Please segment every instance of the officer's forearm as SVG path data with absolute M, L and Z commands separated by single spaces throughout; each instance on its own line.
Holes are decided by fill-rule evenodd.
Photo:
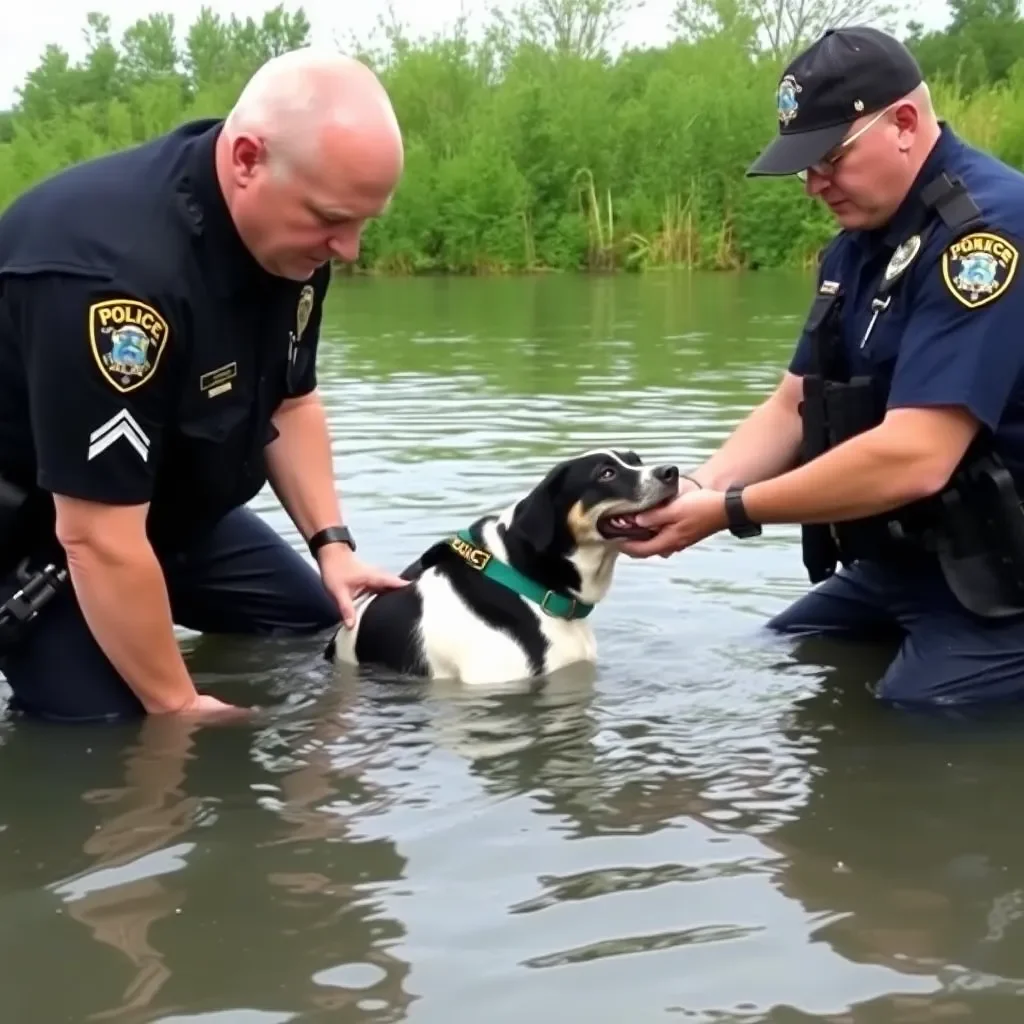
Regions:
M 884 512 L 934 493 L 941 485 L 933 468 L 934 458 L 918 444 L 908 443 L 884 427 L 877 427 L 852 438 L 808 463 L 778 477 L 751 485 L 743 493 L 743 503 L 748 515 L 758 523 L 824 523 L 841 521 Z
M 174 712 L 186 707 L 198 696 L 176 642 L 166 583 L 158 561 L 147 541 L 108 535 L 103 538 L 88 536 L 65 541 L 69 572 L 83 616 L 101 649 L 149 713 Z
M 274 423 L 280 434 L 267 449 L 268 476 L 272 488 L 299 532 L 307 539 L 320 529 L 342 523 L 341 509 L 335 486 L 333 464 L 326 414 L 316 393 L 291 403 L 285 403 L 274 417 Z
M 796 464 L 801 444 L 802 426 L 798 411 L 774 396 L 754 409 L 714 454 L 696 470 L 690 474 L 704 486 L 716 490 L 723 490 L 732 483 L 750 483 L 770 478 L 786 471 Z

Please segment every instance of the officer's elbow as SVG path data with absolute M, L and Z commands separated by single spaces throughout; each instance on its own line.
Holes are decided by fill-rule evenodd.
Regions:
M 55 534 L 71 565 L 88 562 L 112 563 L 130 560 L 139 548 L 147 546 L 146 521 L 148 506 L 115 506 L 54 494 L 55 510 Z
M 979 427 L 977 420 L 964 410 L 955 408 L 915 409 L 893 409 L 880 429 L 885 448 L 890 456 L 889 463 L 891 475 L 904 501 L 923 500 L 934 496 L 946 487 L 962 460 Z
M 950 480 L 954 467 L 949 465 L 943 460 L 924 459 L 919 464 L 915 464 L 904 476 L 904 500 L 908 502 L 924 500 L 933 497 L 944 489 Z
M 888 475 L 895 493 L 893 497 L 902 504 L 931 498 L 946 487 L 959 461 L 940 450 L 919 447 L 914 445 L 892 453 L 894 457 L 889 462 Z

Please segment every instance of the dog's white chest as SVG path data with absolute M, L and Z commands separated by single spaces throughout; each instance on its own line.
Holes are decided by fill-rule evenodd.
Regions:
M 422 649 L 433 676 L 456 679 L 468 684 L 485 684 L 528 678 L 532 673 L 531 661 L 525 649 L 517 640 L 495 629 L 477 615 L 466 605 L 444 577 L 428 571 L 420 581 L 423 609 L 420 627 Z M 591 629 L 583 620 L 569 621 L 554 618 L 537 611 L 541 632 L 548 641 L 544 671 L 549 672 L 581 660 L 593 660 L 596 653 Z
M 549 642 L 546 671 L 551 672 L 572 664 L 584 661 L 591 662 L 596 661 L 596 644 L 593 632 L 588 622 L 584 620 L 567 620 L 555 618 L 540 612 L 539 617 L 542 632 Z

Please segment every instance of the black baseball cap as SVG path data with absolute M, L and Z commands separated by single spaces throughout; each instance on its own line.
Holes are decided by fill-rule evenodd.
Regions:
M 862 116 L 878 112 L 915 89 L 922 81 L 921 69 L 912 54 L 893 36 L 872 27 L 854 26 L 827 30 L 822 37 L 801 53 L 787 66 L 777 88 L 779 134 L 759 155 L 747 172 L 747 176 L 788 175 L 804 170 L 821 159 L 846 136 L 850 124 Z

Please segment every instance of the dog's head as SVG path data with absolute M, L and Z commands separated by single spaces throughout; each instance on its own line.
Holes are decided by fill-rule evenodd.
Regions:
M 646 466 L 634 451 L 600 450 L 585 453 L 557 464 L 528 495 L 515 505 L 506 526 L 506 535 L 544 557 L 569 557 L 578 549 L 599 547 L 616 549 L 623 540 L 649 538 L 653 532 L 636 524 L 636 514 L 671 501 L 677 495 L 679 474 L 675 465 Z

